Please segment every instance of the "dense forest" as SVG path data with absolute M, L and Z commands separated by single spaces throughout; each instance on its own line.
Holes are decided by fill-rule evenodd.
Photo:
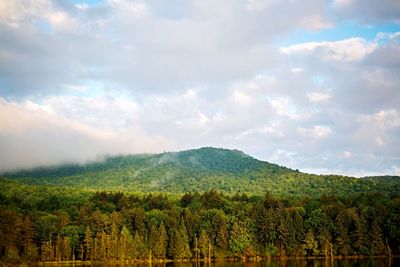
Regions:
M 333 175 L 312 175 L 253 158 L 240 151 L 208 147 L 178 152 L 171 152 L 156 154 L 133 155 L 106 157 L 100 161 L 84 164 L 67 164 L 59 166 L 23 170 L 5 173 L 0 176 L 33 185 L 54 185 L 72 188 L 107 191 L 136 192 L 163 192 L 179 194 L 187 192 L 203 192 L 213 189 L 228 194 L 233 194 L 237 192 L 253 194 L 264 194 L 266 189 L 276 196 L 304 196 L 317 197 L 322 194 L 333 194 L 341 196 L 359 192 L 377 192 L 394 193 L 400 191 L 400 177 L 367 177 L 360 179 L 352 177 Z
M 308 257 L 391 256 L 400 254 L 400 202 L 399 177 L 381 177 L 357 178 L 338 176 L 309 175 L 273 164 L 257 160 L 239 151 L 209 148 L 176 153 L 107 157 L 103 161 L 80 165 L 67 165 L 20 171 L 4 174 L 0 182 L 0 261 L 8 263 L 81 260 L 88 261 L 153 261 L 198 259 L 207 261 L 228 258 L 245 259 L 257 257 Z
M 202 193 L 187 193 L 180 196 L 160 194 L 148 194 L 140 195 L 117 192 L 78 192 L 74 190 L 62 190 L 56 187 L 28 186 L 13 182 L 2 181 L 6 189 L 0 196 L 0 258 L 5 262 L 80 260 L 103 261 L 128 260 L 159 260 L 172 259 L 176 260 L 201 259 L 208 260 L 217 258 L 268 257 L 303 257 L 310 256 L 333 257 L 353 255 L 392 255 L 399 254 L 400 234 L 400 194 L 392 195 L 376 193 L 360 193 L 345 197 L 340 197 L 323 195 L 318 198 L 279 198 L 267 193 L 262 196 L 250 196 L 243 194 L 226 195 L 213 190 Z

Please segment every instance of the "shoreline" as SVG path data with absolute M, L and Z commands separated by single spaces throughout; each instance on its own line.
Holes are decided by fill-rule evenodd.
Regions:
M 383 255 L 379 256 L 362 256 L 352 255 L 350 256 L 343 256 L 325 257 L 321 256 L 303 257 L 261 257 L 259 256 L 246 259 L 236 258 L 214 258 L 210 260 L 199 259 L 199 260 L 194 259 L 176 260 L 171 259 L 163 260 L 111 260 L 103 261 L 105 260 L 87 261 L 78 260 L 74 261 L 56 261 L 34 262 L 39 266 L 48 266 L 64 264 L 92 265 L 101 264 L 156 264 L 179 263 L 199 263 L 208 264 L 222 262 L 248 263 L 252 263 L 266 261 L 291 261 L 314 260 L 323 260 L 327 261 L 346 260 L 353 260 L 376 259 L 386 259 L 391 260 L 394 258 L 400 258 L 400 255 L 392 255 L 391 257 Z M 29 263 L 22 263 L 18 266 L 23 266 L 26 264 L 29 266 Z

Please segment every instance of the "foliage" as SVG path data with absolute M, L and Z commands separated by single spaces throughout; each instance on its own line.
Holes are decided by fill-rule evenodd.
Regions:
M 255 159 L 239 151 L 213 148 L 202 148 L 178 152 L 171 152 L 159 154 L 150 154 L 106 157 L 101 161 L 84 164 L 70 164 L 4 173 L 2 177 L 33 185 L 53 185 L 81 189 L 132 192 L 168 192 L 172 193 L 205 192 L 212 189 L 231 194 L 242 192 L 261 195 L 270 190 L 275 196 L 311 196 L 315 197 L 323 193 L 327 194 L 344 195 L 357 192 L 400 192 L 400 177 L 369 177 L 361 179 L 334 175 L 312 175 L 303 173 L 273 164 Z M 63 200 L 58 194 L 45 200 L 37 205 L 51 206 L 56 209 L 63 205 Z
M 88 195 L 86 201 L 81 201 L 79 191 L 66 191 L 58 196 L 63 199 L 70 199 L 71 206 L 54 210 L 53 205 L 45 206 L 41 205 L 31 209 L 24 198 L 30 199 L 30 188 L 19 189 L 23 194 L 22 201 L 16 199 L 7 190 L 3 192 L 3 202 L 0 206 L 0 257 L 3 262 L 18 263 L 40 259 L 46 261 L 70 260 L 74 259 L 104 261 L 129 259 L 143 260 L 151 257 L 163 260 L 167 258 L 179 260 L 197 256 L 205 259 L 236 256 L 295 256 L 370 255 L 399 254 L 400 228 L 400 196 L 374 193 L 361 193 L 342 197 L 322 195 L 318 198 L 301 198 L 275 197 L 270 194 L 248 198 L 228 195 L 210 191 L 201 194 L 197 193 L 190 196 L 142 195 L 109 192 L 83 193 Z M 35 196 L 36 202 L 40 202 L 53 195 L 53 191 L 48 189 L 47 194 Z M 201 200 L 211 195 L 215 202 L 211 204 Z M 154 202 L 154 199 L 164 202 L 168 200 L 168 205 L 164 206 Z M 13 191 L 12 186 L 8 183 L 8 190 Z M 22 186 L 18 182 L 15 187 Z
M 32 261 L 88 260 L 103 261 L 156 259 L 163 260 L 168 258 L 179 260 L 197 257 L 207 260 L 211 258 L 259 256 L 265 257 L 355 255 L 371 255 L 400 254 L 400 212 L 399 177 L 368 177 L 360 179 L 340 176 L 321 176 L 306 174 L 254 159 L 239 151 L 209 148 L 153 155 L 143 155 L 108 157 L 102 161 L 81 165 L 69 165 L 8 173 L 0 182 L 0 260 L 11 265 Z

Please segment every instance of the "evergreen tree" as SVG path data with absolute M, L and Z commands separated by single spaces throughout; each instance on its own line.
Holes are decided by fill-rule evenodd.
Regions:
M 57 261 L 61 261 L 61 257 L 62 257 L 61 253 L 62 245 L 62 240 L 60 235 L 58 234 L 56 242 L 55 253 L 55 260 Z
M 117 259 L 119 254 L 118 247 L 118 231 L 116 226 L 113 222 L 112 226 L 111 233 L 109 237 L 109 249 L 108 247 L 109 254 L 109 258 L 115 260 L 113 259 Z
M 157 243 L 159 242 L 159 232 L 157 228 L 156 223 L 152 222 L 150 227 L 148 241 L 148 248 L 152 255 L 150 256 L 156 256 Z
M 143 241 L 143 238 L 138 234 L 140 233 L 136 232 L 133 241 L 133 245 L 132 252 L 133 250 L 133 255 L 132 255 L 134 259 L 145 259 L 146 257 L 146 250 L 145 245 Z
M 62 259 L 65 261 L 71 260 L 71 254 L 72 254 L 70 238 L 67 236 L 62 239 L 62 247 L 61 251 Z
M 384 250 L 384 244 L 382 236 L 382 232 L 380 227 L 376 219 L 374 219 L 371 226 L 371 250 L 373 255 L 379 255 L 383 254 Z
M 214 232 L 213 237 L 214 241 L 213 239 L 214 247 L 218 250 L 217 252 L 222 255 L 228 250 L 228 245 L 229 247 L 228 240 L 227 219 L 225 214 L 223 211 L 217 210 L 214 215 L 211 222 L 211 226 Z
M 24 246 L 23 253 L 23 258 L 26 260 L 30 261 L 34 261 L 38 260 L 38 254 L 37 247 L 35 243 L 35 229 L 33 224 L 30 218 L 28 217 L 27 216 L 23 222 L 22 228 L 22 232 L 23 248 Z
M 359 217 L 358 216 L 354 218 L 355 223 L 354 240 L 353 245 L 358 255 L 366 255 L 369 253 L 368 242 L 369 244 L 367 229 L 367 225 L 365 220 L 363 216 Z
M 199 239 L 199 246 L 200 252 L 203 256 L 205 260 L 212 256 L 210 254 L 211 241 L 207 233 L 204 229 L 202 229 Z
M 132 259 L 132 257 L 134 253 L 133 251 L 134 247 L 134 241 L 128 229 L 123 225 L 120 235 L 119 242 L 118 248 L 119 246 L 119 253 L 118 258 L 119 260 Z
M 157 241 L 154 246 L 154 255 L 159 259 L 164 259 L 165 261 L 167 250 L 168 238 L 167 233 L 164 226 L 164 223 L 161 221 L 158 232 Z
M 84 243 L 85 247 L 85 260 L 87 260 L 87 261 L 92 259 L 91 250 L 92 252 L 92 239 L 91 232 L 89 226 L 86 227 Z
M 347 220 L 346 215 L 344 210 L 340 210 L 336 220 L 336 249 L 338 254 L 341 255 L 347 255 L 349 254 L 351 250 L 350 245 L 350 239 L 348 233 Z
M 191 252 L 190 250 L 188 238 L 184 221 L 183 217 L 182 216 L 178 229 L 172 233 L 171 243 L 170 241 L 171 247 L 172 257 L 177 260 L 180 260 L 191 257 Z

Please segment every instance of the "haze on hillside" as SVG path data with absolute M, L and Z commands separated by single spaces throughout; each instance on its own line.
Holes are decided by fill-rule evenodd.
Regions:
M 252 195 L 262 195 L 268 192 L 280 197 L 318 197 L 323 194 L 327 195 L 346 196 L 360 192 L 394 194 L 400 192 L 400 176 L 387 176 L 356 178 L 332 175 L 312 175 L 267 162 L 258 160 L 240 151 L 208 147 L 197 149 L 157 154 L 145 154 L 111 157 L 106 157 L 101 161 L 84 164 L 70 164 L 48 167 L 43 167 L 7 173 L 3 173 L 0 177 L 31 185 L 40 186 L 46 185 L 91 190 L 117 191 L 130 193 L 137 192 L 181 194 L 189 192 L 204 192 L 213 190 L 232 195 L 236 193 L 246 193 Z M 2 185 L 8 187 L 9 181 L 4 180 Z
M 400 6 L 398 1 L 356 0 L 306 0 L 300 1 L 220 0 L 127 1 L 123 0 L 1 0 L 0 5 L 0 171 L 68 163 L 93 161 L 106 155 L 157 153 L 209 146 L 237 149 L 264 161 L 311 173 L 328 173 L 358 176 L 399 174 L 400 163 Z

